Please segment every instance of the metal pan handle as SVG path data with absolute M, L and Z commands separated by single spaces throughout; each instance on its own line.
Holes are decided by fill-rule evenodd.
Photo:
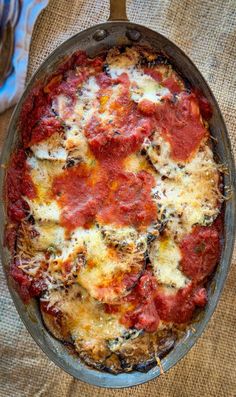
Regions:
M 108 19 L 108 21 L 115 21 L 119 20 L 120 21 L 128 21 L 128 20 L 126 12 L 126 0 L 110 0 L 110 15 Z

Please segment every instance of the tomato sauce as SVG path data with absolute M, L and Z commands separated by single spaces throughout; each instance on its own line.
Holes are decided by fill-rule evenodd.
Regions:
M 157 70 L 148 68 L 144 68 L 143 70 L 145 74 L 149 75 L 151 77 L 163 86 L 169 89 L 169 91 L 173 94 L 177 94 L 181 92 L 182 90 L 180 83 L 177 80 L 174 76 L 172 76 L 165 78 L 161 72 Z
M 194 284 L 188 284 L 190 285 L 180 290 L 173 295 L 161 291 L 157 293 L 155 300 L 156 305 L 160 318 L 164 321 L 169 322 L 173 322 L 177 324 L 185 323 L 190 321 L 197 306 L 202 307 L 206 306 L 207 300 L 207 293 L 205 288 L 195 287 Z
M 103 72 L 104 73 L 100 73 L 96 76 L 96 80 L 97 84 L 102 88 L 100 89 L 104 89 L 108 87 L 111 87 L 113 82 L 112 78 L 105 73 Z
M 7 172 L 6 181 L 7 207 L 7 211 L 9 219 L 14 222 L 19 222 L 25 217 L 29 207 L 23 196 L 27 196 L 28 198 L 33 199 L 36 195 L 36 190 L 34 185 L 31 179 L 28 167 L 26 161 L 26 156 L 25 152 L 21 148 L 16 152 L 15 152 L 11 158 L 11 162 Z
M 61 175 L 54 179 L 52 190 L 54 196 L 62 208 L 62 213 L 61 224 L 70 231 L 79 226 L 87 227 L 97 219 L 102 223 L 108 223 L 120 225 L 131 225 L 139 227 L 146 226 L 156 219 L 156 206 L 151 197 L 151 189 L 154 185 L 153 177 L 146 172 L 143 171 L 137 174 L 130 173 L 119 170 L 119 163 L 114 163 L 109 165 L 106 163 L 91 171 L 83 165 L 71 168 L 67 170 Z
M 138 103 L 138 107 L 139 111 L 145 115 L 149 116 L 153 116 L 156 113 L 158 105 L 147 99 L 143 99 Z
M 51 105 L 46 94 L 44 93 L 42 88 L 36 87 L 28 98 L 25 102 L 22 108 L 20 116 L 20 127 L 23 144 L 25 148 L 29 147 L 49 137 L 56 132 L 62 131 L 62 123 L 55 116 L 52 110 Z
M 104 201 L 102 208 L 98 211 L 98 220 L 106 224 L 131 225 L 137 227 L 147 226 L 153 221 L 155 220 L 157 211 L 156 206 L 151 197 L 151 189 L 154 185 L 154 180 L 152 176 L 144 171 L 142 171 L 136 174 L 125 172 L 120 172 L 115 175 L 111 175 L 109 179 L 109 191 L 107 196 Z
M 134 114 L 130 113 L 126 119 L 121 118 L 118 125 L 111 122 L 111 124 L 107 127 L 100 123 L 98 118 L 94 117 L 91 120 L 88 124 L 85 132 L 91 149 L 95 156 L 99 159 L 116 157 L 123 158 L 139 149 L 145 137 L 149 136 L 152 130 L 152 124 L 150 120 L 141 117 L 137 118 Z
M 212 116 L 212 109 L 207 99 L 203 96 L 201 92 L 197 90 L 193 90 L 191 94 L 184 92 L 178 80 L 172 76 L 165 78 L 162 75 L 158 70 L 153 69 L 144 68 L 144 73 L 147 74 L 163 86 L 169 89 L 172 94 L 180 94 L 178 98 L 174 102 L 172 98 L 166 97 L 163 104 L 159 106 L 154 106 L 149 100 L 139 106 L 142 112 L 149 116 L 156 115 L 156 120 L 155 124 L 157 128 L 160 128 L 163 135 L 171 144 L 171 156 L 177 161 L 185 161 L 197 150 L 202 139 L 207 133 L 201 119 L 201 115 L 205 120 L 209 120 Z
M 204 279 L 211 274 L 219 260 L 221 248 L 220 243 L 220 237 L 218 232 L 214 225 L 208 227 L 201 227 L 199 226 L 195 227 L 192 233 L 184 237 L 180 245 L 182 255 L 181 268 L 184 273 L 193 280 L 198 282 Z
M 85 134 L 88 140 L 90 148 L 96 157 L 100 160 L 108 158 L 123 158 L 139 149 L 145 137 L 150 136 L 153 128 L 153 120 L 140 112 L 136 103 L 133 102 L 130 98 L 130 93 L 129 89 L 130 83 L 127 73 L 123 73 L 115 79 L 112 79 L 103 73 L 97 77 L 97 81 L 100 86 L 99 98 L 108 97 L 111 92 L 112 85 L 120 84 L 121 93 L 110 106 L 111 117 L 105 124 L 100 121 L 99 117 L 93 116 L 85 128 Z M 110 93 L 108 90 L 110 87 Z
M 151 271 L 146 271 L 143 275 L 139 280 L 137 285 L 131 292 L 128 296 L 124 298 L 124 305 L 126 301 L 133 305 L 133 309 L 125 312 L 121 319 L 121 323 L 127 327 L 134 327 L 138 329 L 143 329 L 149 332 L 153 332 L 157 329 L 160 322 L 160 318 L 156 307 L 154 298 L 158 287 L 156 278 L 152 275 Z
M 27 303 L 29 302 L 30 298 L 40 296 L 45 289 L 46 291 L 46 285 L 43 279 L 39 277 L 38 277 L 34 279 L 31 278 L 19 268 L 19 264 L 17 260 L 15 260 L 15 262 L 11 265 L 10 272 L 12 278 L 13 278 L 17 285 L 19 294 L 24 302 Z
M 63 132 L 63 123 L 52 110 L 52 102 L 54 97 L 60 94 L 67 95 L 73 102 L 76 98 L 78 89 L 87 78 L 88 74 L 86 67 L 89 64 L 93 66 L 95 72 L 101 70 L 102 64 L 102 58 L 97 58 L 94 60 L 89 60 L 84 52 L 79 51 L 61 66 L 56 74 L 52 76 L 44 87 L 36 86 L 24 103 L 21 110 L 20 119 L 20 127 L 23 144 L 25 148 L 29 147 L 49 137 L 56 132 Z M 80 65 L 79 71 L 75 68 Z
M 13 223 L 6 225 L 4 233 L 4 246 L 6 246 L 12 254 L 13 253 L 14 253 L 16 241 L 17 235 L 17 225 L 16 223 Z
M 160 71 L 150 68 L 144 68 L 143 70 L 145 74 L 149 75 L 151 77 L 159 83 L 161 83 L 162 79 L 163 79 L 162 74 Z
M 93 172 L 83 165 L 79 165 L 65 170 L 63 174 L 55 178 L 53 182 L 52 189 L 53 196 L 58 201 L 62 208 L 62 213 L 61 224 L 69 230 L 72 230 L 78 226 L 87 227 L 94 221 L 96 215 L 100 204 L 104 199 L 107 190 L 106 186 L 107 184 L 106 175 L 105 175 L 97 169 Z
M 200 112 L 203 118 L 208 121 L 209 120 L 210 120 L 213 114 L 213 110 L 211 105 L 208 101 L 204 96 L 200 90 L 196 89 L 192 91 L 195 93 L 196 97 L 200 110 Z
M 173 94 L 179 94 L 182 90 L 180 85 L 178 81 L 172 77 L 167 77 L 169 78 L 164 79 L 161 84 L 165 87 L 169 89 L 169 91 Z
M 138 329 L 143 329 L 149 332 L 154 332 L 156 331 L 161 320 L 167 322 L 173 322 L 177 324 L 185 323 L 191 320 L 196 307 L 204 307 L 207 302 L 207 293 L 204 287 L 199 287 L 193 283 L 191 283 L 186 287 L 175 292 L 168 292 L 160 286 L 158 286 L 156 279 L 148 269 L 140 279 L 136 287 L 132 291 L 123 301 L 127 301 L 132 302 L 134 307 L 132 310 L 128 310 L 121 318 L 121 323 L 129 327 L 134 327 Z M 116 305 L 116 311 L 119 311 L 119 307 Z M 106 310 L 110 311 L 112 310 L 109 306 Z
M 171 147 L 171 156 L 177 161 L 185 161 L 197 150 L 202 140 L 207 133 L 207 132 L 201 120 L 199 109 L 195 96 L 192 94 L 183 93 L 175 103 L 170 100 L 167 100 L 161 105 L 157 107 L 157 111 L 155 116 L 157 125 L 161 128 L 161 133 L 165 139 L 169 140 Z
M 68 98 L 72 99 L 72 103 L 73 102 L 75 101 L 77 97 L 77 93 L 79 88 L 82 84 L 89 76 L 88 72 L 85 70 L 78 71 L 72 70 L 67 72 L 60 84 L 56 84 L 53 86 L 53 82 L 49 82 L 49 85 L 45 87 L 44 91 L 46 89 L 50 97 L 53 98 L 61 94 L 68 97 Z

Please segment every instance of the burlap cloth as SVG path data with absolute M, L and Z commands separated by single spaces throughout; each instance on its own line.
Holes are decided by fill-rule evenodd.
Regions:
M 106 390 L 92 387 L 74 379 L 50 362 L 33 341 L 18 316 L 12 302 L 2 272 L 0 276 L 0 353 L 1 357 L 0 368 L 0 397 L 10 397 L 79 396 L 84 397 L 101 396 L 106 397 L 110 396 L 165 397 L 191 397 L 195 396 L 236 397 L 236 344 L 235 340 L 236 326 L 236 259 L 234 255 L 234 261 L 218 307 L 204 334 L 191 351 L 178 365 L 160 378 L 141 386 L 124 390 Z M 236 99 L 236 0 L 129 0 L 128 5 L 128 14 L 131 21 L 144 24 L 168 37 L 184 50 L 196 64 L 209 83 L 219 103 L 229 130 L 234 151 L 236 154 L 236 123 L 235 119 Z M 28 78 L 53 49 L 72 34 L 99 22 L 105 21 L 108 16 L 108 2 L 100 0 L 51 0 L 49 5 L 39 18 L 33 34 L 28 72 Z M 1 139 L 3 142 L 11 110 L 0 116 Z

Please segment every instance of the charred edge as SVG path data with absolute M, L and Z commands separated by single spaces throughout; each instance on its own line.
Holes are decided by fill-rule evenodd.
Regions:
M 14 253 L 15 255 L 17 251 L 18 239 L 19 238 L 18 233 L 20 225 L 19 223 L 16 227 L 16 236 L 14 246 Z
M 31 225 L 35 225 L 35 219 L 32 214 L 30 214 L 27 219 L 28 223 Z
M 79 164 L 83 162 L 83 158 L 81 157 L 69 157 L 68 159 L 67 157 L 66 164 L 61 168 L 65 169 L 70 168 Z
M 74 347 L 73 341 L 70 335 L 68 334 L 65 339 L 60 330 L 60 337 L 54 333 L 53 324 L 51 327 L 49 323 L 47 325 L 46 318 L 47 315 L 50 320 L 55 320 L 56 325 L 59 327 L 59 330 L 63 328 L 62 321 L 63 317 L 62 313 L 59 313 L 55 316 L 50 314 L 43 310 L 41 303 L 40 305 L 40 300 L 38 299 L 37 301 L 41 318 L 43 324 L 45 328 L 50 335 L 57 340 L 58 340 L 64 344 L 69 344 Z M 59 331 L 57 330 L 55 331 L 57 332 Z
M 107 365 L 106 361 L 113 356 L 115 356 L 113 352 L 106 356 L 106 358 L 102 361 L 104 362 L 96 362 L 91 359 L 85 352 L 82 352 L 78 353 L 75 349 L 75 352 L 77 355 L 87 366 L 91 368 L 91 367 L 99 371 L 105 372 L 113 374 L 117 374 L 121 372 L 122 372 L 122 368 L 117 367 L 113 368 Z
M 156 360 L 154 354 L 153 357 L 146 361 L 147 362 L 142 362 L 136 365 L 134 365 L 133 369 L 139 372 L 145 373 L 147 372 L 154 367 L 155 367 L 156 363 Z
M 59 117 L 59 113 L 51 106 L 51 110 L 54 116 Z
M 140 279 L 144 273 L 144 270 L 145 272 L 147 266 L 150 262 L 149 257 L 147 251 L 144 254 L 144 262 L 142 267 L 140 271 L 137 275 L 136 279 L 132 285 L 125 290 L 128 292 L 129 292 L 133 290 L 137 285 Z M 146 258 L 146 254 L 147 252 L 147 256 Z
M 155 241 L 157 237 L 154 233 L 153 235 L 151 232 L 147 234 L 147 244 L 149 245 L 154 241 Z
M 142 55 L 139 63 L 140 63 L 141 66 L 145 66 L 151 68 L 160 65 L 170 65 L 170 61 L 169 61 L 168 57 L 163 54 L 159 54 L 153 61 L 149 61 L 145 55 Z
M 184 84 L 186 93 L 191 94 L 192 90 L 192 86 L 188 79 L 185 77 L 179 72 L 177 72 L 180 76 L 181 77 Z
M 111 77 L 110 73 L 110 69 L 108 64 L 106 62 L 103 66 L 103 72 L 109 77 Z

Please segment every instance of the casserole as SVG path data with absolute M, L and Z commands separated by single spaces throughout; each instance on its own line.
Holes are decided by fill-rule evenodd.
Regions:
M 135 35 L 134 32 L 134 30 L 129 30 L 128 35 L 128 36 L 133 37 L 136 41 L 140 38 L 140 44 L 144 44 L 144 42 L 141 43 L 141 40 L 143 40 L 139 37 L 138 38 L 137 31 Z M 105 33 L 100 31 L 98 36 L 98 31 L 95 36 L 95 37 L 100 40 L 102 35 Z M 162 50 L 164 49 L 167 54 L 166 48 L 167 50 L 168 48 L 168 47 L 167 43 L 163 43 Z M 189 78 L 193 78 L 194 74 L 194 72 L 190 73 L 189 71 L 188 76 Z M 119 25 L 118 24 L 114 24 L 111 26 L 115 31 L 115 27 Z M 126 29 L 128 27 L 133 27 L 129 25 L 128 25 L 125 27 L 125 24 L 121 25 Z M 144 32 L 140 26 L 140 29 L 139 34 L 141 31 L 144 38 Z M 197 81 L 193 81 L 193 85 L 196 86 L 198 86 Z M 212 104 L 215 112 L 214 102 L 213 104 L 210 98 L 208 98 Z M 171 57 L 171 52 L 169 51 L 168 55 Z M 131 376 L 132 377 L 133 374 L 129 374 L 129 380 Z M 103 40 L 106 40 L 107 35 Z M 106 35 L 109 32 L 105 32 Z M 178 51 L 176 49 L 176 55 Z M 119 376 L 117 377 L 116 378 L 117 381 Z M 205 95 L 208 93 L 204 92 Z M 221 123 L 218 123 L 218 127 L 220 124 Z M 227 213 L 227 208 L 226 209 L 226 215 Z M 213 300 L 210 300 L 210 304 L 212 301 Z M 147 374 L 150 375 L 151 372 Z M 228 204 L 225 206 L 227 207 Z M 116 43 L 113 44 L 116 45 Z M 38 77 L 40 77 L 39 74 Z M 89 372 L 92 373 L 92 372 L 93 371 Z M 160 49 L 159 47 L 158 50 Z M 214 115 L 213 118 L 214 120 Z M 227 228 L 227 223 L 226 226 Z

